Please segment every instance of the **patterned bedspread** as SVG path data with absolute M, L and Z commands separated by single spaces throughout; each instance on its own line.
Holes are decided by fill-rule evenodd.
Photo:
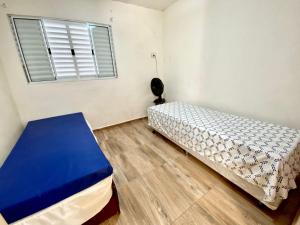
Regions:
M 300 171 L 300 131 L 256 120 L 224 113 L 180 102 L 174 102 L 157 106 L 153 106 L 148 109 L 148 117 L 150 126 L 166 135 L 189 150 L 194 151 L 198 154 L 222 165 L 249 182 L 262 188 L 265 192 L 264 201 L 268 202 L 272 202 L 279 197 L 286 199 L 290 189 L 296 188 L 295 178 Z

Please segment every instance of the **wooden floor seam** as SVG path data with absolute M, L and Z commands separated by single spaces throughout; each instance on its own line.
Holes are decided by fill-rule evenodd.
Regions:
M 205 194 L 202 196 L 198 199 L 197 199 L 194 201 L 193 202 L 189 207 L 190 208 L 188 208 L 184 211 L 176 218 L 171 222 L 173 223 L 177 221 L 175 220 L 177 220 L 189 210 L 196 204 L 198 203 L 196 202 L 203 198 L 206 194 Z M 208 193 L 210 190 L 212 189 L 208 190 Z

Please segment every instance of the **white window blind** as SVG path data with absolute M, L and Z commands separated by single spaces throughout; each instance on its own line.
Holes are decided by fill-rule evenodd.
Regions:
M 111 36 L 111 31 L 109 26 L 59 20 L 49 19 L 32 19 L 34 22 L 35 31 L 32 33 L 32 29 L 24 31 L 24 23 L 16 25 L 18 20 L 29 20 L 27 19 L 13 18 L 14 24 L 16 28 L 16 35 L 21 37 L 26 36 L 28 42 L 32 42 L 36 45 L 40 46 L 39 50 L 39 54 L 43 53 L 43 57 L 35 57 L 47 64 L 47 69 L 39 70 L 40 63 L 33 58 L 31 63 L 38 66 L 32 69 L 26 59 L 32 57 L 22 45 L 22 38 L 18 39 L 21 55 L 25 62 L 26 71 L 30 81 L 34 82 L 38 81 L 61 80 L 117 77 L 116 69 Z M 32 35 L 39 36 L 39 42 L 36 41 L 37 37 L 31 38 Z
M 75 61 L 72 55 L 71 49 L 72 49 L 69 37 L 67 25 L 63 22 L 48 20 L 44 20 L 44 25 L 45 31 L 49 46 L 54 66 L 57 79 L 67 79 L 77 77 L 77 74 L 75 65 Z
M 75 51 L 75 57 L 77 64 L 79 76 L 86 77 L 92 76 L 96 77 L 100 75 L 96 69 L 96 64 L 95 59 L 93 53 L 93 49 L 91 41 L 89 29 L 89 24 L 84 24 L 74 23 L 69 25 L 71 39 L 74 51 Z

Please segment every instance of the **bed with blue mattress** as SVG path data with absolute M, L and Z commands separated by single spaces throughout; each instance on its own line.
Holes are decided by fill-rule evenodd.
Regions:
M 7 159 L 4 163 L 0 170 L 0 214 L 7 224 L 13 223 L 18 224 L 47 224 L 47 221 L 55 224 L 81 224 L 92 217 L 107 204 L 112 195 L 111 189 L 113 168 L 102 152 L 82 113 L 73 114 L 38 120 L 29 122 Z M 102 195 L 104 203 L 101 198 L 94 208 L 90 206 L 89 193 L 93 193 L 92 200 Z M 88 210 L 83 212 L 77 208 L 88 208 Z M 83 196 L 85 197 L 85 203 L 82 202 Z M 73 213 L 72 208 L 78 211 Z M 105 185 L 100 182 L 105 180 Z M 70 218 L 66 217 L 69 212 Z M 81 217 L 76 214 L 77 213 L 81 214 Z M 87 204 L 82 206 L 79 204 Z M 55 208 L 56 205 L 60 207 Z

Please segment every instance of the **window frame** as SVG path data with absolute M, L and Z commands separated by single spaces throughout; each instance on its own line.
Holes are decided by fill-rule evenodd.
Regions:
M 33 16 L 18 15 L 12 14 L 8 14 L 8 19 L 9 19 L 13 34 L 19 55 L 21 59 L 23 69 L 25 73 L 28 84 L 39 84 L 50 83 L 73 82 L 83 81 L 100 80 L 105 80 L 116 79 L 118 78 L 118 74 L 116 62 L 115 51 L 112 30 L 112 26 L 108 24 L 105 24 L 85 21 L 56 18 L 51 17 Z M 48 48 L 49 44 L 47 39 L 45 33 L 46 32 L 44 27 L 43 20 L 52 20 L 65 21 L 66 23 L 70 22 L 87 24 L 90 26 L 98 26 L 107 28 L 109 37 L 110 47 L 112 57 L 114 76 L 108 77 L 103 77 L 99 76 L 95 77 L 89 77 L 85 78 L 78 75 L 72 79 L 58 79 L 54 67 L 54 63 L 52 57 L 47 50 L 48 57 L 55 80 L 47 81 L 32 81 L 29 71 L 27 67 L 25 59 L 22 48 L 20 43 L 19 38 L 14 20 L 15 19 L 22 19 L 35 20 L 39 20 L 44 41 L 46 48 Z M 92 48 L 94 48 L 94 41 L 90 31 L 89 30 L 90 39 L 91 37 Z M 98 72 L 98 64 L 96 69 Z

